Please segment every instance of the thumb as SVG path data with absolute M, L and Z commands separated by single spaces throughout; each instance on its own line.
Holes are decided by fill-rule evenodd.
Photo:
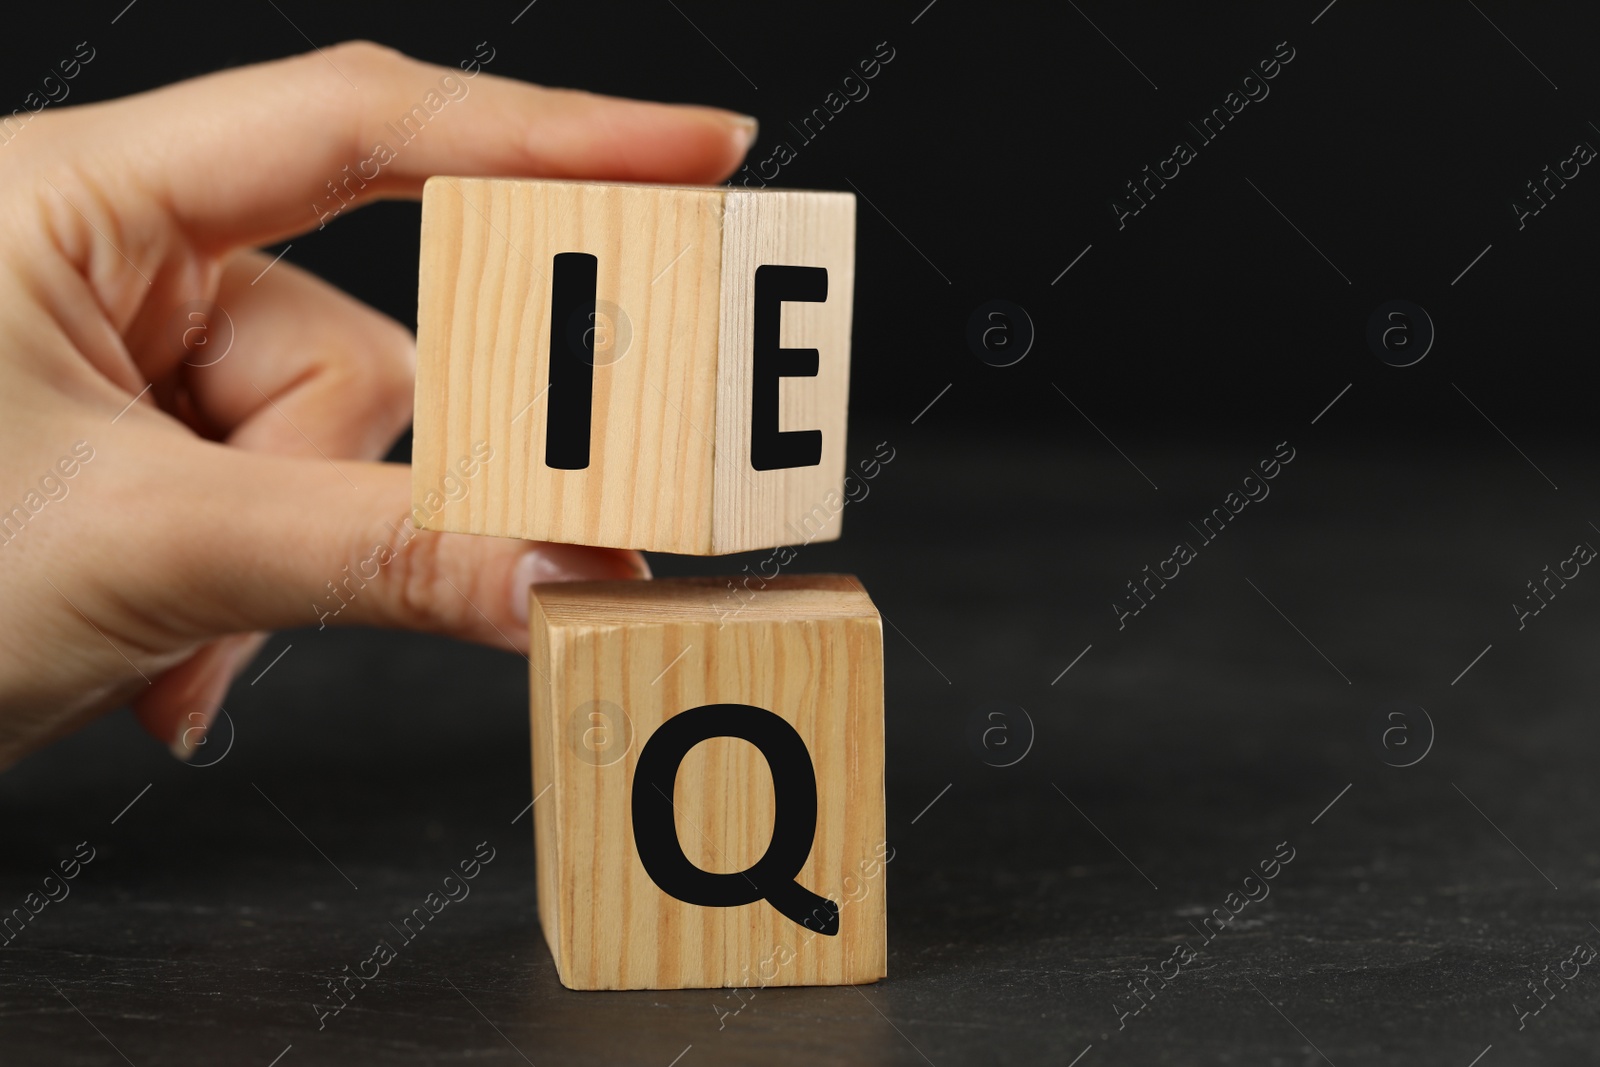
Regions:
M 535 582 L 649 577 L 649 570 L 638 552 L 429 531 L 417 526 L 431 517 L 424 506 L 413 511 L 410 468 L 406 465 L 333 461 L 245 453 L 219 446 L 206 448 L 213 455 L 179 536 L 194 576 L 184 583 L 200 601 L 198 627 L 216 634 L 306 626 L 369 625 L 442 634 L 527 654 L 528 587 Z
M 332 625 L 367 625 L 440 633 L 528 655 L 528 587 L 537 582 L 650 577 L 648 566 L 638 552 L 419 530 L 411 502 L 411 471 L 406 465 L 296 459 L 202 444 L 202 462 L 187 465 L 194 494 L 183 509 L 166 509 L 169 519 L 145 527 L 167 551 L 151 553 L 161 563 L 132 573 L 147 576 L 144 587 L 130 590 L 131 602 L 148 606 L 149 616 L 166 621 L 170 640 L 210 640 L 198 653 L 165 674 L 134 703 L 137 719 L 149 733 L 187 760 L 204 741 L 235 675 L 262 643 L 254 631 Z

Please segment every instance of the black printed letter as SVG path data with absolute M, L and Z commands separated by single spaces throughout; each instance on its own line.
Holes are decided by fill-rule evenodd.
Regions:
M 804 927 L 832 937 L 839 931 L 839 906 L 793 881 L 810 856 L 816 831 L 818 801 L 814 767 L 803 739 L 789 723 L 767 709 L 741 704 L 716 704 L 697 707 L 672 717 L 656 730 L 638 756 L 632 793 L 632 815 L 635 846 L 642 865 L 657 886 L 679 901 L 709 907 L 734 907 L 765 899 L 779 912 Z M 674 791 L 679 766 L 692 748 L 704 740 L 723 736 L 740 738 L 760 749 L 772 775 L 775 813 L 770 845 L 762 858 L 745 871 L 728 874 L 710 873 L 694 865 L 684 853 L 675 822 Z
M 782 265 L 761 265 L 754 275 L 754 345 L 751 426 L 751 464 L 758 471 L 818 465 L 821 459 L 823 433 L 819 430 L 780 431 L 779 426 L 779 399 L 781 377 L 816 377 L 820 365 L 817 349 L 788 349 L 780 347 L 781 302 L 826 302 L 828 279 L 826 268 Z
M 577 471 L 589 467 L 594 369 L 593 360 L 593 331 L 589 328 L 595 312 L 598 258 L 588 253 L 566 252 L 554 255 L 551 284 L 550 347 L 545 462 L 549 468 Z

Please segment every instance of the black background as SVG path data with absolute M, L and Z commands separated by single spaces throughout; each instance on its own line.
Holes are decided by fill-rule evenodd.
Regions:
M 578 995 L 559 988 L 535 921 L 528 803 L 526 665 L 515 656 L 408 635 L 308 631 L 276 636 L 227 699 L 237 744 L 213 767 L 179 767 L 119 713 L 0 777 L 6 901 L 86 836 L 102 849 L 73 894 L 0 954 L 0 1060 L 34 1063 L 321 1063 L 594 1062 L 1019 1063 L 1593 1063 L 1600 1005 L 1587 974 L 1519 1031 L 1526 980 L 1600 934 L 1593 711 L 1600 621 L 1583 578 L 1522 630 L 1508 606 L 1595 529 L 1590 263 L 1600 180 L 1584 171 L 1520 232 L 1510 202 L 1581 139 L 1600 146 L 1593 9 L 1571 3 L 1112 5 L 574 3 L 443 5 L 185 4 L 141 1 L 35 10 L 0 43 L 0 93 L 17 102 L 81 39 L 98 49 L 68 103 L 111 97 L 215 69 L 365 36 L 452 67 L 488 40 L 492 73 L 619 94 L 723 105 L 761 118 L 756 161 L 884 40 L 896 57 L 782 173 L 779 184 L 860 191 L 850 456 L 890 441 L 897 457 L 847 515 L 841 542 L 804 548 L 796 569 L 857 572 L 885 614 L 888 675 L 890 980 L 864 989 L 768 990 L 720 1029 L 721 992 Z M 382 203 L 296 239 L 287 257 L 413 323 L 418 208 Z M 474 898 L 323 1033 L 309 1005 L 319 989 L 485 837 L 501 849 Z M 1141 966 L 1159 961 L 1281 840 L 1299 849 L 1278 887 L 1124 1030 L 1112 1005 Z M 1110 605 L 1283 439 L 1297 458 L 1230 530 L 1124 629 Z M 1119 230 L 1110 201 L 1284 40 L 1296 58 L 1144 211 Z M 1439 336 L 1421 364 L 1389 367 L 1366 346 L 1367 316 L 1393 298 L 1424 306 Z M 1014 367 L 990 367 L 966 343 L 969 316 L 991 298 L 1022 305 L 1038 330 L 1033 350 Z M 1034 748 L 1004 770 L 968 743 L 975 717 L 994 700 L 1028 711 Z M 1374 716 L 1396 699 L 1428 709 L 1433 747 L 1411 768 L 1372 739 Z M 656 558 L 657 573 L 730 573 L 759 557 Z
M 0 46 L 2 91 L 19 106 L 57 58 L 86 38 L 97 50 L 68 103 L 122 95 L 200 73 L 355 38 L 370 38 L 450 67 L 489 41 L 492 73 L 645 98 L 715 104 L 756 115 L 763 124 L 752 163 L 786 139 L 798 150 L 778 184 L 862 191 L 878 209 L 861 203 L 852 410 L 870 416 L 913 417 L 947 381 L 958 385 L 944 428 L 1045 427 L 1095 437 L 1047 385 L 1055 381 L 1114 438 L 1228 433 L 1317 411 L 1347 381 L 1358 384 L 1340 425 L 1363 432 L 1480 435 L 1482 421 L 1447 385 L 1454 380 L 1507 428 L 1581 436 L 1591 384 L 1585 247 L 1600 200 L 1586 191 L 1587 170 L 1520 232 L 1510 205 L 1527 183 L 1595 133 L 1592 15 L 1580 4 L 1540 5 L 1536 13 L 1476 11 L 1471 3 L 1380 5 L 1342 0 L 1316 22 L 1295 4 L 1157 5 L 1077 11 L 1070 5 L 971 5 L 939 0 L 915 21 L 921 5 L 598 4 L 540 0 L 511 26 L 521 4 L 225 5 L 138 1 L 113 27 L 81 5 L 38 10 Z M 289 255 L 406 322 L 414 320 L 417 207 L 383 204 L 299 241 Z M 1177 180 L 1120 230 L 1110 201 L 1181 138 L 1283 40 L 1297 56 Z M 1440 332 L 1435 353 L 1405 374 L 1383 367 L 1363 343 L 1367 315 L 1396 297 L 1425 306 Z M 964 340 L 967 316 L 991 297 L 1020 303 L 1038 327 L 1034 353 L 1013 368 L 995 369 L 974 359 Z M 809 145 L 790 130 L 885 40 L 896 59 Z M 1262 197 L 1263 193 L 1332 261 L 1332 267 Z M 1456 286 L 1450 282 L 1490 243 L 1495 246 Z M 1089 244 L 1093 249 L 1053 286 L 1062 269 Z M 1485 14 L 1534 58 L 1526 61 Z

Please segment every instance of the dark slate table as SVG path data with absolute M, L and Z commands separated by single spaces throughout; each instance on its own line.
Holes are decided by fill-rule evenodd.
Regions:
M 535 919 L 524 661 L 510 654 L 413 636 L 310 630 L 277 635 L 228 699 L 233 746 L 207 766 L 180 766 L 118 714 L 0 777 L 0 905 L 15 907 L 82 841 L 95 858 L 0 954 L 0 1061 L 9 1064 L 679 1064 L 1406 1064 L 1593 1064 L 1600 1027 L 1600 972 L 1569 962 L 1580 944 L 1600 945 L 1594 761 L 1599 579 L 1581 572 L 1520 629 L 1513 603 L 1596 532 L 1600 511 L 1583 479 L 1597 457 L 1552 442 L 1518 440 L 1538 469 L 1483 426 L 1479 441 L 1369 440 L 1334 417 L 1361 412 L 1354 396 L 1319 425 L 1285 424 L 1296 458 L 1208 544 L 1193 529 L 1277 443 L 1252 431 L 1228 442 L 1138 443 L 1127 461 L 1079 424 L 1038 443 L 947 440 L 933 415 L 918 424 L 853 430 L 852 452 L 887 439 L 897 454 L 847 516 L 843 542 L 805 548 L 795 568 L 858 572 L 888 617 L 890 979 L 864 988 L 577 993 L 559 987 Z M 495 855 L 470 888 L 319 1031 L 323 982 L 358 963 L 482 841 Z M 1196 554 L 1120 631 L 1113 602 L 1186 539 Z M 738 560 L 656 560 L 659 573 L 736 571 Z M 1270 881 L 1247 878 L 1264 861 L 1293 854 Z M 1549 983 L 1540 1014 L 1529 980 L 1575 969 Z

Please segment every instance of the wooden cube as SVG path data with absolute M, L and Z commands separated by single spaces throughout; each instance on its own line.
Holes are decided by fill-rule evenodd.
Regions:
M 826 575 L 776 578 L 750 600 L 733 600 L 722 578 L 538 585 L 531 596 L 532 725 L 538 901 L 541 923 L 563 984 L 574 990 L 860 984 L 886 975 L 884 741 L 882 647 L 880 616 L 856 578 Z
M 434 177 L 423 197 L 414 443 L 414 516 L 433 529 L 593 545 L 709 555 L 838 538 L 842 513 L 854 253 L 854 197 L 847 193 L 558 181 Z M 456 468 L 481 443 L 493 452 L 476 477 L 462 478 Z

